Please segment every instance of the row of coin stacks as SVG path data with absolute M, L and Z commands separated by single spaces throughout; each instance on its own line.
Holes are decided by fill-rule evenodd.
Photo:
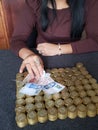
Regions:
M 90 73 L 89 75 L 89 73 L 82 63 L 77 63 L 75 67 L 69 68 L 58 68 L 60 69 L 55 68 L 47 70 L 46 71 L 50 73 L 52 78 L 56 81 L 66 86 L 65 89 L 64 89 L 59 93 L 51 95 L 45 95 L 42 90 L 39 95 L 35 96 L 30 96 L 19 93 L 19 91 L 23 86 L 22 82 L 18 82 L 21 81 L 26 77 L 27 73 L 27 72 L 22 73 L 24 74 L 19 74 L 19 72 L 16 76 L 16 106 L 15 110 L 16 114 L 16 122 L 18 126 L 22 128 L 28 124 L 31 125 L 33 125 L 39 122 L 41 123 L 45 123 L 47 120 L 52 121 L 57 121 L 55 120 L 60 119 L 62 120 L 68 118 L 66 117 L 73 119 L 77 117 L 84 118 L 87 116 L 92 117 L 96 116 L 98 113 L 98 84 L 95 78 L 94 79 Z

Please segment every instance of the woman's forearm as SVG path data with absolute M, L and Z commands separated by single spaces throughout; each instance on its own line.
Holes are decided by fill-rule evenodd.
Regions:
M 35 53 L 27 48 L 22 48 L 19 52 L 19 57 L 23 59 L 24 59 L 30 55 L 36 54 Z

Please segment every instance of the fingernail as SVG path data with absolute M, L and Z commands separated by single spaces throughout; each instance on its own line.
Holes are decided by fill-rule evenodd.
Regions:
M 22 73 L 22 70 L 18 71 L 21 73 Z

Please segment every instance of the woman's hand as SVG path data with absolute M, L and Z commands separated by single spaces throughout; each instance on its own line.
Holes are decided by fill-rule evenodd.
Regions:
M 39 45 L 38 43 L 37 49 L 39 53 L 45 56 L 51 56 L 58 55 L 59 49 L 58 50 L 58 45 L 49 43 L 40 43 Z
M 23 61 L 20 68 L 20 73 L 22 73 L 25 68 L 26 68 L 28 72 L 32 77 L 33 80 L 33 78 L 37 78 L 37 79 L 42 75 L 44 68 L 43 63 L 41 59 L 38 55 L 32 54 L 28 56 L 23 60 Z

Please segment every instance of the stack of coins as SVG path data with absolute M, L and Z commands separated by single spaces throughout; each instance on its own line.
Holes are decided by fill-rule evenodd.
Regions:
M 33 125 L 37 123 L 38 121 L 37 115 L 36 111 L 32 111 L 28 113 L 27 116 L 28 123 L 29 125 Z
M 47 95 L 42 91 L 38 94 L 40 95 L 33 96 L 25 95 L 19 92 L 20 90 L 24 85 L 23 80 L 27 75 L 29 73 L 25 72 L 21 74 L 19 73 L 17 73 L 16 78 L 16 106 L 15 110 L 16 114 L 16 121 L 17 125 L 21 128 L 25 127 L 27 124 L 32 125 L 33 125 L 39 122 L 41 123 L 45 123 L 48 120 L 52 121 L 56 121 L 58 118 L 62 120 L 62 119 L 66 119 L 68 117 L 71 119 L 73 119 L 77 117 L 84 118 L 87 116 L 92 117 L 96 116 L 98 113 L 98 84 L 96 79 L 90 74 L 89 73 L 83 63 L 77 63 L 76 66 L 75 66 L 71 68 L 67 67 L 63 68 L 54 68 L 46 70 L 46 72 L 50 73 L 50 76 L 57 82 L 65 86 L 65 87 L 61 92 L 51 95 Z
M 48 115 L 46 110 L 44 109 L 42 109 L 38 111 L 38 121 L 41 123 L 43 123 L 47 121 L 48 119 Z

